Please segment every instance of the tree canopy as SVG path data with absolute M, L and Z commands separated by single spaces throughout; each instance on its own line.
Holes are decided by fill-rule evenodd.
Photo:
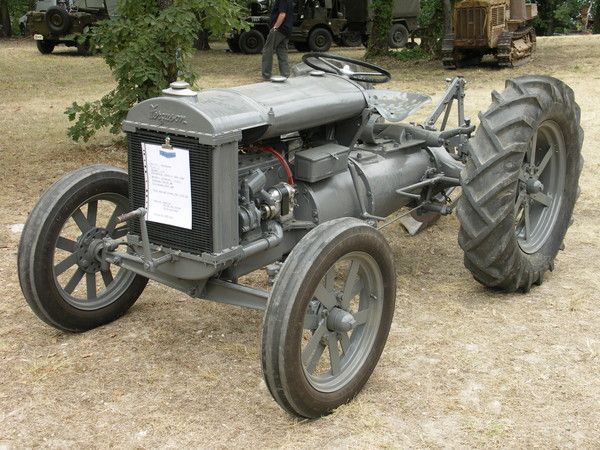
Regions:
M 92 29 L 92 46 L 99 47 L 117 82 L 116 88 L 97 101 L 81 104 L 75 103 L 65 111 L 73 123 L 67 134 L 75 140 L 88 140 L 98 129 L 108 126 L 113 133 L 117 133 L 124 117 L 134 104 L 160 94 L 162 89 L 178 78 L 193 84 L 198 75 L 190 68 L 190 59 L 195 50 L 194 43 L 200 30 L 204 30 L 218 35 L 245 26 L 241 19 L 242 15 L 238 4 L 229 0 L 120 0 L 117 16 Z

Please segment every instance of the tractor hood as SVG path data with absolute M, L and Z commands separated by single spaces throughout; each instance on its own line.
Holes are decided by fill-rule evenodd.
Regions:
M 304 76 L 288 79 L 282 82 L 266 82 L 225 89 L 211 89 L 196 93 L 186 88 L 188 95 L 181 95 L 175 87 L 165 90 L 165 96 L 143 101 L 131 109 L 124 123 L 124 130 L 147 129 L 197 137 L 207 145 L 240 140 L 250 141 L 272 137 L 356 116 L 367 106 L 363 87 L 339 76 L 322 76 Z
M 309 76 L 291 77 L 283 82 L 266 82 L 225 89 L 210 89 L 198 93 L 191 91 L 186 83 L 176 82 L 162 96 L 142 102 L 132 108 L 123 124 L 124 131 L 131 132 L 142 129 L 180 135 L 197 137 L 203 144 L 216 145 L 228 142 L 241 141 L 248 143 L 359 116 L 372 101 L 367 90 L 357 83 L 342 77 L 333 75 Z

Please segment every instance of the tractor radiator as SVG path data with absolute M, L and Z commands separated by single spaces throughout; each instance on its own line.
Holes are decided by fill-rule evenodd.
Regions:
M 213 227 L 213 154 L 214 147 L 199 144 L 197 139 L 169 134 L 171 146 L 189 150 L 192 204 L 192 230 L 148 221 L 147 225 L 150 243 L 194 254 L 200 254 L 215 251 Z M 166 134 L 150 131 L 141 130 L 134 133 L 128 133 L 129 196 L 131 211 L 145 206 L 145 180 L 142 150 L 142 143 L 156 144 L 160 145 L 165 142 Z M 140 227 L 139 220 L 135 219 L 130 224 L 130 233 L 140 236 Z
M 459 8 L 456 13 L 456 18 L 455 33 L 457 39 L 482 39 L 486 37 L 486 8 Z

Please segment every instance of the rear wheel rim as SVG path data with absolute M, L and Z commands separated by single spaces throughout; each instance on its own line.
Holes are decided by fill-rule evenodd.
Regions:
M 514 213 L 515 219 L 515 230 L 518 242 L 522 251 L 528 254 L 533 254 L 539 251 L 550 238 L 560 217 L 566 179 L 566 146 L 563 134 L 560 127 L 556 122 L 549 120 L 544 122 L 539 126 L 524 158 L 524 162 L 520 172 Z
M 301 358 L 305 376 L 311 386 L 319 392 L 335 392 L 345 387 L 355 379 L 371 354 L 378 335 L 382 317 L 384 294 L 383 277 L 379 266 L 373 257 L 363 252 L 352 252 L 339 259 L 323 276 L 306 310 L 301 348 Z
M 95 250 L 103 238 L 108 236 L 115 239 L 124 237 L 127 233 L 127 225 L 117 226 L 117 216 L 126 212 L 128 208 L 128 199 L 120 194 L 112 193 L 105 193 L 90 198 L 73 210 L 63 224 L 54 244 L 52 260 L 52 272 L 55 284 L 62 298 L 70 305 L 81 310 L 92 311 L 101 309 L 115 302 L 121 297 L 133 280 L 135 274 L 122 268 L 117 268 L 109 264 L 104 268 L 95 256 Z

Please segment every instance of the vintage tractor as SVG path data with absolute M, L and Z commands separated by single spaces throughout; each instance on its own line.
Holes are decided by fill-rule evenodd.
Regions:
M 527 76 L 507 81 L 504 92 L 492 92 L 493 105 L 481 115 L 478 130 L 464 115 L 465 79 L 451 79 L 445 95 L 422 125 L 403 121 L 431 99 L 422 94 L 373 89 L 372 84 L 389 81 L 391 75 L 380 67 L 334 54 L 306 54 L 294 77 L 232 88 L 194 91 L 184 82 L 175 82 L 159 97 L 134 105 L 123 124 L 128 143 L 128 171 L 98 164 L 66 174 L 44 193 L 27 220 L 19 246 L 18 269 L 23 296 L 40 319 L 61 330 L 80 332 L 111 322 L 126 312 L 142 293 L 149 278 L 197 298 L 264 310 L 261 353 L 265 382 L 276 401 L 289 413 L 311 418 L 322 416 L 355 397 L 367 381 L 382 354 L 395 310 L 396 282 L 395 258 L 381 230 L 408 213 L 447 215 L 457 210 L 460 222 L 459 241 L 466 265 L 477 281 L 496 290 L 525 291 L 543 282 L 546 271 L 551 270 L 572 218 L 582 166 L 580 112 L 572 90 L 559 80 L 544 76 Z M 267 266 L 274 282 L 271 291 L 238 283 L 240 277 Z M 449 112 L 456 99 L 459 124 L 449 129 Z
M 443 63 L 446 68 L 454 69 L 465 64 L 478 64 L 487 53 L 495 56 L 499 66 L 504 67 L 509 67 L 526 62 L 536 49 L 536 37 L 535 30 L 527 23 L 537 16 L 537 4 L 528 0 L 462 0 L 455 6 L 453 16 L 453 33 L 445 36 L 442 49 Z

